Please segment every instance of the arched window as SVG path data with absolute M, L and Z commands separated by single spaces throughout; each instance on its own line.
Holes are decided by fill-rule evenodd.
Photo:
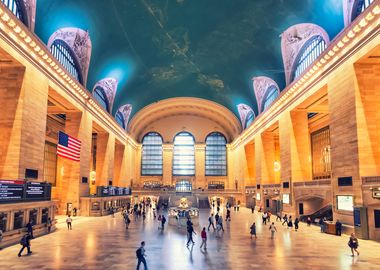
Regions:
M 145 135 L 142 141 L 142 150 L 141 171 L 141 175 L 162 175 L 163 163 L 162 149 L 162 145 L 163 141 L 161 135 L 155 132 L 150 132 Z
M 253 122 L 255 120 L 255 116 L 253 112 L 251 113 L 247 116 L 247 118 L 245 128 L 249 127 Z
M 221 133 L 217 132 L 213 132 L 207 136 L 206 141 L 206 151 L 205 172 L 206 176 L 227 176 L 227 163 L 226 146 L 226 142 L 227 144 L 225 137 Z
M 295 65 L 293 69 L 292 77 L 292 81 L 305 71 L 319 56 L 326 48 L 327 46 L 325 40 L 319 35 L 312 38 L 307 42 L 305 44 L 301 50 L 300 51 L 298 59 L 295 61 Z
M 267 92 L 263 100 L 262 106 L 262 110 L 260 111 L 265 111 L 273 102 L 278 96 L 278 91 L 276 87 L 275 86 L 271 86 L 267 91 Z
M 3 2 L 5 6 L 19 19 L 28 27 L 28 22 L 27 15 L 25 7 L 23 0 L 1 0 L 2 4 Z
M 116 121 L 124 130 L 125 128 L 125 122 L 123 114 L 119 111 L 118 111 L 115 116 Z
M 356 0 L 354 4 L 353 3 L 352 11 L 351 22 L 355 20 L 363 11 L 367 9 L 374 0 Z
M 68 72 L 72 75 L 82 84 L 83 84 L 82 76 L 80 66 L 75 55 L 72 50 L 67 44 L 64 40 L 56 39 L 52 44 L 50 50 L 57 60 L 65 67 Z
M 93 94 L 94 98 L 98 101 L 103 108 L 105 108 L 109 113 L 109 104 L 108 99 L 104 91 L 101 87 L 96 87 L 93 92 Z
M 194 144 L 195 146 L 194 137 L 190 133 L 186 132 L 181 132 L 176 135 L 174 139 L 173 170 L 173 175 L 195 175 L 195 155 Z

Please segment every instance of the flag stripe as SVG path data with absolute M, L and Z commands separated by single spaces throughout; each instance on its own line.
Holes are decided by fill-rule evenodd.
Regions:
M 57 149 L 57 155 L 61 157 L 69 159 L 75 161 L 80 161 L 80 156 L 81 144 L 80 140 L 79 140 L 68 135 L 63 132 L 62 133 L 60 130 L 58 138 L 59 137 Z

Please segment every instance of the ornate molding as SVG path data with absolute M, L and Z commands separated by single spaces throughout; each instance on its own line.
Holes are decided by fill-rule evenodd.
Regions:
M 126 104 L 124 105 L 123 105 L 119 108 L 117 112 L 119 112 L 123 115 L 125 126 L 126 130 L 127 129 L 129 120 L 132 110 L 132 105 L 130 104 Z
M 266 96 L 269 89 L 273 86 L 277 89 L 278 93 L 278 95 L 280 94 L 280 90 L 276 82 L 270 78 L 265 76 L 262 76 L 258 77 L 253 77 L 252 79 L 254 92 L 258 106 L 258 110 L 260 114 L 262 111 L 262 106 L 264 99 Z
M 288 29 L 281 34 L 281 45 L 282 55 L 284 66 L 286 85 L 289 85 L 291 82 L 291 77 L 292 69 L 297 58 L 301 50 L 305 44 L 307 42 L 314 37 L 321 36 L 324 40 L 328 47 L 329 41 L 329 37 L 327 33 L 324 29 L 317 25 L 309 23 L 304 23 L 302 24 L 297 24 L 288 28 Z
M 102 88 L 107 98 L 109 106 L 109 112 L 112 112 L 112 109 L 116 93 L 117 89 L 118 81 L 114 78 L 104 78 L 96 83 L 93 89 L 93 91 L 98 87 Z
M 92 48 L 91 40 L 88 32 L 78 28 L 63 28 L 59 29 L 51 35 L 48 41 L 48 48 L 50 48 L 53 42 L 57 39 L 63 40 L 73 51 L 80 65 L 80 68 L 82 72 L 83 84 L 86 85 L 88 72 L 89 68 Z
M 241 122 L 243 128 L 244 130 L 247 126 L 247 121 L 252 114 L 255 118 L 255 114 L 251 107 L 245 104 L 238 104 L 237 107 L 239 114 Z

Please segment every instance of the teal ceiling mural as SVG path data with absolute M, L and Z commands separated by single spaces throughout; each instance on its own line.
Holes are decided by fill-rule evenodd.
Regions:
M 87 88 L 91 91 L 96 82 L 106 77 L 115 77 L 119 82 L 113 109 L 113 115 L 120 106 L 128 103 L 133 105 L 133 114 L 146 105 L 165 98 L 184 96 L 205 98 L 222 104 L 238 115 L 236 104 L 244 103 L 252 107 L 257 115 L 258 111 L 254 95 L 251 78 L 258 76 L 267 76 L 275 80 L 282 90 L 285 86 L 284 70 L 282 61 L 280 34 L 292 25 L 300 23 L 314 23 L 324 28 L 332 40 L 343 28 L 342 0 L 64 0 L 38 0 L 35 32 L 46 43 L 53 32 L 62 27 L 75 27 L 88 30 L 92 43 L 92 53 L 87 83 Z

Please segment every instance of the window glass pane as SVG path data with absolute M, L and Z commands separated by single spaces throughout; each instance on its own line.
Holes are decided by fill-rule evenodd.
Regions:
M 125 129 L 125 125 L 124 118 L 121 112 L 119 110 L 116 114 L 115 118 L 117 122 L 121 127 Z
M 162 175 L 163 162 L 162 151 L 162 138 L 159 134 L 154 132 L 151 132 L 144 136 L 142 143 L 143 144 L 142 153 L 142 158 L 141 165 L 142 163 L 141 171 L 141 175 Z
M 189 133 L 185 132 L 181 132 L 176 136 L 174 140 L 173 161 L 173 175 L 195 175 L 195 161 L 194 144 L 194 140 L 193 136 Z
M 14 0 L 1 0 L 2 4 L 3 2 L 5 6 L 7 6 L 10 11 L 19 19 L 25 23 L 24 20 L 24 16 L 23 12 L 20 7 L 18 1 Z
M 312 158 L 313 179 L 318 179 L 329 178 L 331 175 L 331 162 L 330 139 L 330 134 L 329 127 L 326 127 L 311 134 Z
M 206 157 L 205 172 L 206 176 L 227 176 L 227 168 L 226 145 L 226 140 L 224 136 L 218 132 L 214 132 L 209 135 L 206 139 Z
M 308 45 L 299 53 L 302 53 L 295 68 L 293 76 L 293 80 L 303 73 L 319 56 L 326 48 L 327 46 L 324 40 L 321 36 L 316 36 L 307 42 Z
M 72 51 L 70 47 L 62 40 L 56 39 L 51 46 L 50 50 L 53 55 L 60 63 L 60 64 L 64 66 L 69 73 L 73 76 L 81 83 L 83 83 L 81 78 L 80 76 L 80 72 L 81 72 L 79 67 L 74 60 L 73 52 Z
M 273 102 L 278 96 L 278 92 L 276 87 L 274 85 L 267 90 L 268 92 L 263 103 L 263 107 L 262 111 L 266 110 Z
M 105 94 L 103 89 L 99 87 L 96 87 L 94 91 L 93 90 L 93 95 L 96 100 L 100 103 L 100 105 L 108 111 L 109 111 L 108 104 L 108 100 Z

